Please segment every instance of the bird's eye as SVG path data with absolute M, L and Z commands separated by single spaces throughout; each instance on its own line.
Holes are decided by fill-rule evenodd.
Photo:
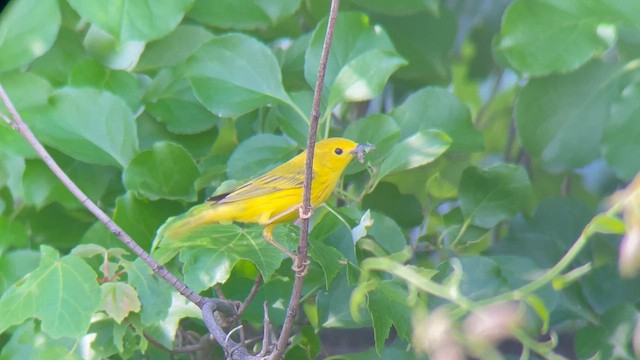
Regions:
M 338 155 L 341 155 L 343 152 L 344 151 L 340 148 L 335 148 L 334 153 Z

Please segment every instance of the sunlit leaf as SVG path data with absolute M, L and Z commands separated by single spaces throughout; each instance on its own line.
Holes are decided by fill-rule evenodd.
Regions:
M 95 273 L 82 259 L 71 255 L 60 258 L 58 253 L 52 248 L 45 246 L 41 247 L 42 259 L 38 268 L 10 287 L 0 299 L 0 307 L 6 310 L 0 313 L 0 331 L 2 332 L 10 326 L 19 324 L 29 318 L 37 318 L 42 320 L 42 329 L 53 337 L 68 336 L 74 337 L 84 335 L 88 329 L 92 315 L 99 305 L 100 292 Z
M 27 64 L 43 54 L 53 45 L 61 24 L 61 16 L 58 2 L 54 0 L 21 0 L 11 2 L 3 12 L 0 18 L 0 54 L 0 72 L 11 70 Z M 30 21 L 24 21 L 27 17 Z
M 195 0 L 160 1 L 150 2 L 146 0 L 124 0 L 113 4 L 95 0 L 69 0 L 70 5 L 83 17 L 108 32 L 120 41 L 136 40 L 143 41 L 153 40 L 164 36 L 174 29 L 182 19 L 185 13 Z
M 283 88 L 280 68 L 271 50 L 257 40 L 246 35 L 236 34 L 229 34 L 217 37 L 203 44 L 189 59 L 187 63 L 187 75 L 193 87 L 196 96 L 202 104 L 215 114 L 221 117 L 238 117 L 256 108 L 276 102 L 292 103 Z

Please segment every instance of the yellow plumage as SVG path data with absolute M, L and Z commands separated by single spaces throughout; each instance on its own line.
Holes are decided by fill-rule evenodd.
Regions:
M 298 216 L 298 210 L 302 202 L 304 171 L 306 151 L 266 173 L 227 193 L 212 196 L 208 201 L 191 209 L 176 221 L 169 220 L 160 231 L 157 240 L 165 238 L 177 240 L 203 225 L 228 222 L 255 223 L 266 226 L 264 234 L 266 239 L 288 254 L 293 255 L 271 239 L 272 225 L 295 220 Z M 362 162 L 364 153 L 373 147 L 369 145 L 360 145 L 350 140 L 342 138 L 330 138 L 317 142 L 315 149 L 311 195 L 312 207 L 320 206 L 330 196 L 347 166 L 354 157 L 358 157 Z

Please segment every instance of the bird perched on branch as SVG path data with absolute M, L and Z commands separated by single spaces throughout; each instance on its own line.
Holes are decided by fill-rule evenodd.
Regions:
M 295 255 L 273 239 L 272 231 L 276 224 L 293 221 L 298 218 L 303 196 L 304 171 L 307 151 L 305 151 L 287 162 L 260 176 L 228 192 L 212 196 L 204 203 L 191 208 L 185 215 L 169 219 L 158 232 L 156 244 L 162 241 L 178 241 L 202 225 L 237 222 L 244 223 L 254 223 L 264 226 L 263 235 L 266 240 L 294 259 L 294 268 L 300 268 L 295 262 Z M 311 206 L 317 207 L 327 200 L 337 185 L 342 174 L 354 157 L 364 163 L 364 154 L 375 147 L 371 144 L 363 145 L 344 138 L 330 138 L 318 142 L 315 147 L 311 193 Z

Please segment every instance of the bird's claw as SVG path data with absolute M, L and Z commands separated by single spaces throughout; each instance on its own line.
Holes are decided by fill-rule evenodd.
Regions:
M 303 206 L 300 206 L 299 209 L 299 218 L 300 220 L 305 219 L 309 219 L 312 215 L 312 209 L 310 209 L 307 211 L 306 212 Z
M 292 270 L 294 270 L 298 276 L 304 276 L 307 274 L 308 270 L 308 266 L 310 262 L 306 259 L 301 265 L 299 262 L 297 257 L 296 256 L 293 260 Z

